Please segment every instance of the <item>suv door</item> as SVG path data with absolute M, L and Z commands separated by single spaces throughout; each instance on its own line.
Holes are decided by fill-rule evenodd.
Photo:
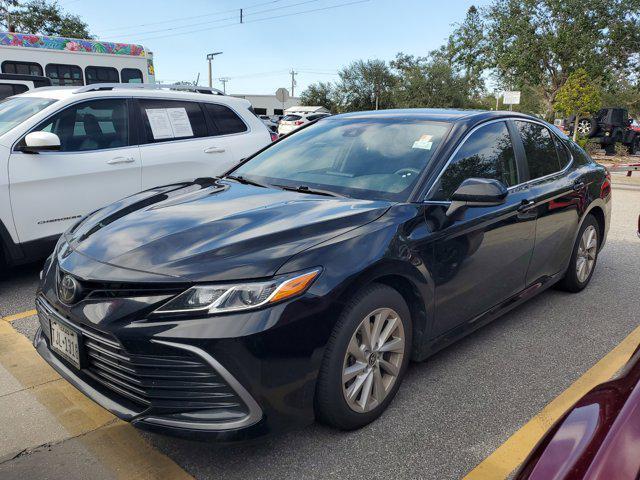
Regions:
M 166 99 L 137 99 L 138 111 L 143 127 L 140 150 L 142 162 L 142 183 L 145 188 L 202 177 L 217 176 L 225 172 L 235 164 L 236 158 L 231 143 L 218 136 L 216 126 L 207 120 L 203 107 L 197 102 Z
M 529 189 L 517 186 L 520 182 L 521 160 L 516 155 L 508 125 L 506 121 L 494 121 L 479 127 L 468 136 L 458 148 L 427 196 L 426 222 L 434 234 L 429 267 L 435 284 L 435 308 L 433 334 L 436 336 L 476 318 L 524 289 L 527 269 L 534 245 L 535 217 L 528 213 L 520 211 L 530 195 Z M 451 217 L 445 215 L 452 194 L 463 181 L 469 178 L 486 178 L 500 180 L 510 189 L 504 204 L 488 207 L 470 207 Z
M 45 120 L 31 131 L 47 131 L 57 134 L 61 143 L 61 150 L 35 154 L 25 153 L 17 150 L 24 142 L 24 137 L 17 144 L 9 157 L 9 178 L 13 216 L 20 243 L 59 235 L 84 215 L 121 198 L 139 191 L 141 186 L 139 148 L 131 143 L 128 99 L 115 98 L 85 101 L 67 107 Z
M 526 158 L 526 166 L 528 171 L 529 185 L 535 205 L 537 220 L 534 251 L 527 276 L 527 283 L 533 283 L 545 277 L 557 274 L 564 268 L 571 254 L 580 216 L 579 212 L 581 199 L 586 194 L 586 186 L 577 171 L 564 171 L 571 161 L 571 156 L 567 149 L 546 126 L 536 122 L 515 119 L 514 124 L 521 140 Z

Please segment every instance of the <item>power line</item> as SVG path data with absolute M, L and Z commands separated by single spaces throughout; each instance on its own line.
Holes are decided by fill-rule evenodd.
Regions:
M 102 30 L 100 33 L 127 30 L 133 28 L 145 27 L 189 20 L 212 16 L 222 15 L 226 13 L 237 12 L 239 8 L 235 8 L 220 11 L 185 17 L 180 17 L 162 21 L 131 25 Z M 243 7 L 241 8 L 245 10 L 265 5 L 278 3 L 284 0 L 271 0 L 269 1 L 262 2 Z
M 236 20 L 239 16 L 235 15 L 219 19 L 201 22 L 154 30 L 140 32 L 127 35 L 128 36 L 138 37 L 149 34 L 161 32 L 178 30 L 205 25 L 222 22 L 228 20 Z M 320 1 L 318 0 L 308 0 L 288 5 L 284 5 L 279 8 L 290 8 L 301 5 Z M 243 13 L 242 17 L 246 18 L 247 16 L 260 14 L 273 11 L 270 9 L 249 13 Z M 240 18 L 240 23 L 248 23 L 242 18 Z M 234 12 L 244 10 L 244 8 L 239 10 L 234 10 Z
M 365 3 L 371 0 L 357 0 L 346 3 L 330 6 L 307 10 L 286 14 L 278 15 L 251 20 L 244 21 L 243 24 L 252 23 L 274 19 L 300 15 L 310 13 L 344 7 L 352 5 Z M 237 25 L 241 24 L 233 22 L 235 23 L 202 29 L 192 30 L 188 32 L 184 32 L 168 35 L 164 35 L 140 38 L 138 41 L 165 38 L 169 36 L 173 37 L 187 35 L 204 31 L 208 31 Z

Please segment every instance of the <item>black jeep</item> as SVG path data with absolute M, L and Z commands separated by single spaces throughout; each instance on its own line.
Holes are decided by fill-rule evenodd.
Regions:
M 593 138 L 603 148 L 608 155 L 613 155 L 615 152 L 615 143 L 620 142 L 627 148 L 630 154 L 640 153 L 640 127 L 633 126 L 633 119 L 630 118 L 626 109 L 622 108 L 602 108 L 592 117 L 582 117 L 577 120 L 577 131 L 579 136 Z M 575 124 L 575 116 L 569 117 L 569 131 L 572 132 Z

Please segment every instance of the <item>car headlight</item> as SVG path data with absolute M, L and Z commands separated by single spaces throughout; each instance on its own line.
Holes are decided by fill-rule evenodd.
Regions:
M 186 313 L 193 312 L 205 312 L 211 314 L 224 313 L 252 309 L 282 301 L 304 293 L 319 274 L 322 269 L 318 268 L 307 272 L 264 281 L 222 285 L 200 285 L 192 287 L 163 305 L 154 312 L 160 314 Z

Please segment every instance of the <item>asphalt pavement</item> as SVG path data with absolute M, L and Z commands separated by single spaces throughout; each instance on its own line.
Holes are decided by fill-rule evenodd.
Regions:
M 304 429 L 245 446 L 220 446 L 174 439 L 122 429 L 132 445 L 143 441 L 142 455 L 149 455 L 198 479 L 304 479 L 308 478 L 371 479 L 456 479 L 464 476 L 640 325 L 640 240 L 635 234 L 640 206 L 640 188 L 614 188 L 613 218 L 608 240 L 599 258 L 593 279 L 587 290 L 575 295 L 551 289 L 426 361 L 411 365 L 395 401 L 379 420 L 356 432 L 342 432 L 315 424 Z M 106 424 L 76 435 L 60 434 L 53 422 L 47 435 L 57 438 L 39 448 L 43 431 L 37 419 L 48 414 L 28 403 L 12 405 L 17 412 L 30 407 L 32 412 L 17 419 L 26 435 L 21 455 L 0 456 L 0 478 L 83 478 L 85 472 L 94 471 L 97 478 L 128 478 L 114 466 L 113 455 L 125 455 L 116 451 L 103 456 L 99 440 L 90 447 L 79 439 L 121 426 L 117 421 L 105 419 Z M 33 295 L 37 284 L 38 266 L 27 266 L 7 272 L 0 281 L 0 318 L 33 309 Z M 37 319 L 28 316 L 12 321 L 10 325 L 22 335 L 33 337 Z M 0 409 L 5 395 L 21 393 L 19 387 L 10 388 L 11 376 L 3 383 L 0 370 Z M 0 424 L 0 444 L 12 435 Z M 35 401 L 46 404 L 47 396 Z

